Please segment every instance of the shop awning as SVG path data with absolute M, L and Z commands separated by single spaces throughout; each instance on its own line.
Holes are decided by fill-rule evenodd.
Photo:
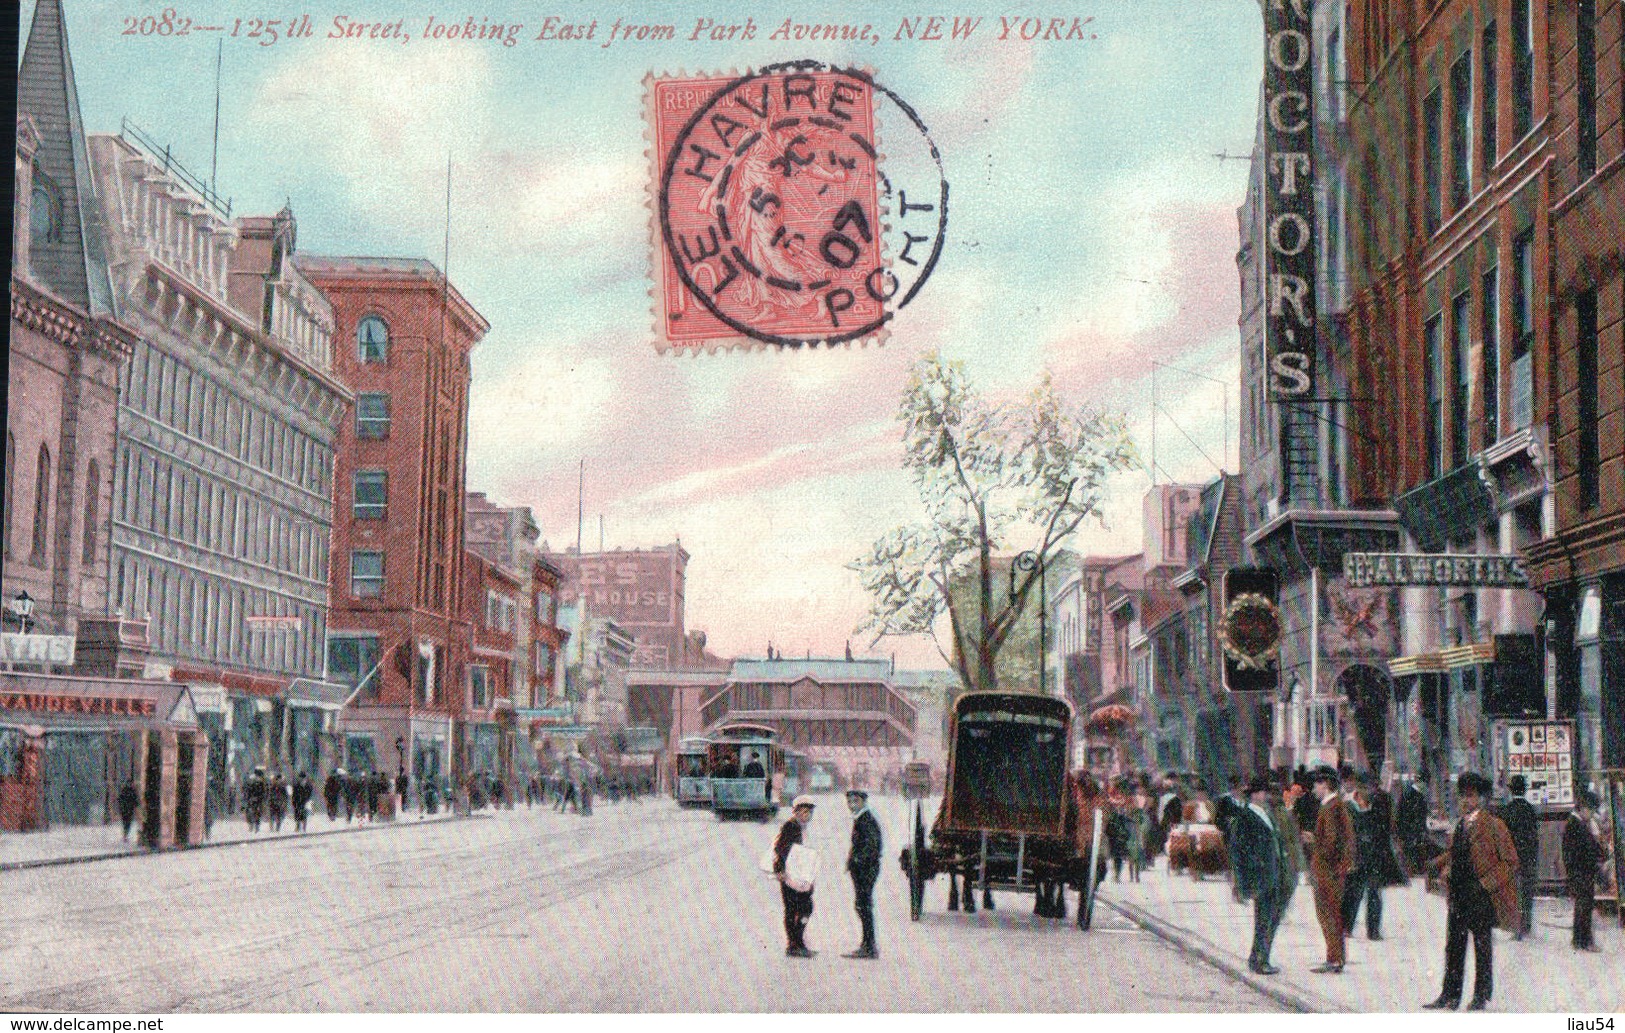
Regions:
M 303 678 L 297 678 L 280 693 L 282 699 L 290 706 L 310 707 L 333 711 L 340 711 L 353 689 L 348 685 Z
M 1435 652 L 1409 655 L 1388 661 L 1389 673 L 1394 676 L 1401 676 L 1428 673 L 1440 673 L 1496 662 L 1496 647 L 1493 641 L 1469 644 Z

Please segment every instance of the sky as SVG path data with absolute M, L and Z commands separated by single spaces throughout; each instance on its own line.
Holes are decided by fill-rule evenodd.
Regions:
M 551 546 L 575 545 L 578 464 L 585 462 L 585 545 L 627 548 L 681 541 L 688 553 L 687 619 L 721 655 L 761 656 L 770 641 L 787 654 L 842 655 L 869 604 L 847 564 L 890 527 L 919 517 L 920 502 L 903 468 L 896 408 L 909 366 L 933 348 L 964 362 L 976 383 L 994 397 L 1019 397 L 1048 369 L 1067 398 L 1124 415 L 1149 462 L 1155 380 L 1157 479 L 1203 482 L 1236 465 L 1239 362 L 1236 210 L 1245 196 L 1247 162 L 1214 157 L 1250 152 L 1262 64 L 1261 16 L 1253 0 L 1083 0 L 1021 17 L 1089 18 L 1082 40 L 998 39 L 1009 6 L 977 4 L 751 3 L 755 41 L 688 39 L 700 17 L 728 23 L 745 5 L 666 3 L 482 4 L 476 20 L 524 25 L 513 43 L 423 39 L 427 17 L 467 19 L 465 9 L 373 0 L 307 3 L 312 38 L 246 37 L 269 6 L 210 0 L 206 19 L 240 33 L 148 34 L 124 1 L 63 0 L 86 129 L 114 133 L 126 117 L 202 175 L 217 161 L 216 185 L 238 214 L 267 214 L 291 203 L 301 252 L 443 259 L 447 156 L 452 160 L 449 277 L 492 326 L 474 353 L 467 485 L 504 505 L 530 505 Z M 727 72 L 807 57 L 865 68 L 918 113 L 939 149 L 953 197 L 945 247 L 935 273 L 880 346 L 664 356 L 653 348 L 644 76 Z M 1144 468 L 1115 478 L 1100 526 L 1086 526 L 1071 544 L 1087 554 L 1137 551 L 1140 498 L 1152 481 Z M 937 15 L 982 19 L 969 41 L 894 40 L 901 19 Z M 784 22 L 872 24 L 877 43 L 768 40 Z M 336 18 L 400 25 L 410 40 L 327 39 Z M 605 41 L 614 19 L 676 25 L 672 42 Z M 941 666 L 935 646 L 918 638 L 875 645 L 907 666 Z M 599 21 L 592 42 L 536 41 L 546 13 L 574 26 Z M 213 152 L 217 46 L 221 55 L 218 153 Z M 22 7 L 24 39 L 34 5 Z

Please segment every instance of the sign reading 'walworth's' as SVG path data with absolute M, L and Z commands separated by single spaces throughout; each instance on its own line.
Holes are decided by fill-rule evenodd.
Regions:
M 1266 0 L 1263 7 L 1266 33 L 1264 160 L 1265 176 L 1266 289 L 1268 301 L 1265 330 L 1268 394 L 1273 401 L 1314 397 L 1316 342 L 1316 206 L 1314 194 L 1311 33 L 1312 0 Z
M 1350 587 L 1393 586 L 1444 586 L 1470 588 L 1527 588 L 1529 584 L 1521 558 L 1516 556 L 1492 555 L 1346 553 L 1344 557 L 1344 574 Z

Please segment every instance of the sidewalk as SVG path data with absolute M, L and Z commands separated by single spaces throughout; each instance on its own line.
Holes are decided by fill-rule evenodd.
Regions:
M 61 825 L 42 832 L 18 833 L 0 833 L 0 871 L 49 865 L 78 863 L 120 856 L 152 853 L 135 842 L 136 830 L 132 830 L 131 841 L 123 841 L 119 822 L 87 826 Z M 434 816 L 409 812 L 398 820 L 372 823 L 362 821 L 346 822 L 341 815 L 337 821 L 329 821 L 324 812 L 311 815 L 305 833 L 295 833 L 293 819 L 285 818 L 281 832 L 271 832 L 269 822 L 262 822 L 260 833 L 251 832 L 240 814 L 214 822 L 210 836 L 197 849 L 241 843 L 300 838 L 416 825 L 425 822 L 445 821 L 454 816 L 449 809 L 443 808 Z
M 1348 964 L 1341 975 L 1316 975 L 1309 969 L 1325 959 L 1325 944 L 1315 915 L 1312 888 L 1303 883 L 1294 894 L 1273 948 L 1272 963 L 1282 970 L 1275 976 L 1260 976 L 1247 971 L 1253 924 L 1252 905 L 1234 902 L 1228 877 L 1210 877 L 1198 882 L 1186 874 L 1169 877 L 1164 859 L 1138 883 L 1105 881 L 1097 898 L 1148 928 L 1296 1009 L 1313 1011 L 1414 1012 L 1439 995 L 1442 982 L 1446 920 L 1445 899 L 1425 892 L 1420 878 L 1407 886 L 1385 890 L 1381 942 L 1366 941 L 1363 908 L 1347 948 Z M 1497 930 L 1494 948 L 1495 991 L 1490 1010 L 1505 1012 L 1573 1012 L 1617 1009 L 1625 999 L 1625 934 L 1614 914 L 1596 914 L 1596 941 L 1604 953 L 1575 952 L 1570 946 L 1570 901 L 1536 898 L 1533 937 L 1519 943 Z M 1472 991 L 1472 949 L 1469 943 L 1464 1006 Z

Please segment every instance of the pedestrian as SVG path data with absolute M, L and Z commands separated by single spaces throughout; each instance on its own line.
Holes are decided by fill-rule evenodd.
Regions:
M 504 781 L 499 778 L 492 778 L 491 797 L 493 809 L 502 808 L 511 809 L 506 798 L 506 787 Z
M 1131 882 L 1138 883 L 1151 853 L 1151 842 L 1154 828 L 1151 815 L 1152 800 L 1143 787 L 1136 792 L 1132 806 L 1128 812 L 1128 821 L 1126 833 L 1127 859 Z
M 424 811 L 430 815 L 437 815 L 439 807 L 440 792 L 436 778 L 429 777 L 422 780 L 421 796 Z
M 853 883 L 855 908 L 861 925 L 861 943 L 857 949 L 843 956 L 854 959 L 875 959 L 879 957 L 875 932 L 873 891 L 880 872 L 882 851 L 882 833 L 878 822 L 868 807 L 867 793 L 860 789 L 851 789 L 846 792 L 847 805 L 854 817 L 849 854 L 846 867 Z
M 1511 798 L 1500 810 L 1499 815 L 1507 828 L 1518 856 L 1518 873 L 1517 884 L 1520 908 L 1520 927 L 1513 938 L 1520 941 L 1533 933 L 1532 910 L 1537 871 L 1539 818 L 1533 806 L 1526 798 L 1527 782 L 1523 775 L 1514 775 L 1507 781 Z
M 1295 818 L 1301 829 L 1309 830 L 1315 828 L 1320 800 L 1313 788 L 1312 778 L 1306 774 L 1300 774 L 1295 784 L 1298 788 L 1293 805 Z
M 124 840 L 128 842 L 139 802 L 139 795 L 134 785 L 133 778 L 127 778 L 118 794 L 118 810 L 122 826 Z
M 589 771 L 588 776 L 582 779 L 580 787 L 580 812 L 582 816 L 591 816 L 593 812 L 594 784 L 595 780 Z
M 1341 973 L 1346 962 L 1342 900 L 1344 885 L 1354 862 L 1354 832 L 1351 818 L 1340 794 L 1338 774 L 1330 767 L 1317 770 L 1313 777 L 1313 790 L 1318 802 L 1314 832 L 1302 834 L 1305 844 L 1312 846 L 1310 865 L 1317 915 L 1326 944 L 1326 961 L 1310 970 L 1321 975 Z
M 1127 860 L 1129 827 L 1128 804 L 1115 790 L 1109 801 L 1104 830 L 1112 870 L 1113 882 L 1120 882 L 1123 868 Z
M 1269 961 L 1273 940 L 1284 916 L 1282 847 L 1277 833 L 1276 820 L 1268 808 L 1271 788 L 1268 779 L 1260 776 L 1245 785 L 1248 802 L 1242 809 L 1231 814 L 1231 857 L 1235 892 L 1239 901 L 1252 901 L 1254 905 L 1254 931 L 1248 966 L 1256 974 L 1273 975 L 1280 970 Z
M 296 832 L 307 832 L 307 825 L 314 788 L 312 781 L 307 773 L 301 769 L 296 778 L 292 790 L 292 804 Z
M 1407 783 L 1401 792 L 1395 808 L 1394 822 L 1396 835 L 1404 850 L 1407 869 L 1413 875 L 1423 870 L 1429 860 L 1426 844 L 1429 806 L 1426 779 L 1418 778 Z
M 527 808 L 531 808 L 542 796 L 538 773 L 533 771 L 529 775 L 526 787 L 526 800 Z
M 786 956 L 810 959 L 816 953 L 808 947 L 805 940 L 805 930 L 814 910 L 813 887 L 809 885 L 804 891 L 792 886 L 786 872 L 787 860 L 792 847 L 803 843 L 805 828 L 813 818 L 815 806 L 810 797 L 798 796 L 792 802 L 792 816 L 780 829 L 773 848 L 774 859 L 773 872 L 775 879 L 780 883 L 784 926 L 787 938 Z
M 288 786 L 280 769 L 273 777 L 269 787 L 267 799 L 267 810 L 272 832 L 280 832 L 282 824 L 288 808 L 289 794 Z
M 340 767 L 332 770 L 324 781 L 323 794 L 327 816 L 330 822 L 336 821 L 340 799 L 343 787 L 344 769 Z
M 364 805 L 364 815 L 368 821 L 375 821 L 377 816 L 379 801 L 379 795 L 377 781 L 374 772 L 369 771 L 361 775 L 361 800 Z
M 263 767 L 255 767 L 243 786 L 243 800 L 246 823 L 250 832 L 259 832 L 266 801 L 267 785 Z
M 1601 952 L 1594 942 L 1592 920 L 1596 884 L 1604 856 L 1595 815 L 1599 802 L 1598 795 L 1588 788 L 1578 790 L 1575 806 L 1566 820 L 1562 840 L 1562 855 L 1570 893 L 1573 900 L 1572 945 L 1574 949 L 1590 952 Z
M 394 792 L 397 814 L 404 814 L 407 808 L 411 785 L 411 779 L 402 766 L 398 771 L 394 783 Z
M 1484 1010 L 1493 992 L 1493 929 L 1497 925 L 1514 933 L 1520 926 L 1516 884 L 1518 857 L 1505 823 L 1484 808 L 1485 799 L 1492 786 L 1488 780 L 1474 772 L 1465 772 L 1456 780 L 1460 817 L 1444 853 L 1428 864 L 1442 870 L 1447 890 L 1447 926 L 1444 982 L 1440 996 L 1424 1008 L 1453 1010 L 1459 1005 L 1464 986 L 1466 945 L 1469 932 L 1473 938 L 1475 959 L 1474 993 L 1467 1010 Z
M 354 774 L 344 773 L 343 794 L 345 809 L 345 819 L 347 823 L 352 822 L 358 813 L 361 813 L 364 789 L 363 775 L 359 772 Z
M 1341 898 L 1341 909 L 1345 937 L 1352 937 L 1361 905 L 1365 904 L 1367 940 L 1381 941 L 1382 898 L 1381 891 L 1385 873 L 1380 865 L 1388 830 L 1373 806 L 1371 797 L 1373 788 L 1366 776 L 1361 776 L 1344 800 L 1350 811 L 1354 834 L 1354 861 Z

